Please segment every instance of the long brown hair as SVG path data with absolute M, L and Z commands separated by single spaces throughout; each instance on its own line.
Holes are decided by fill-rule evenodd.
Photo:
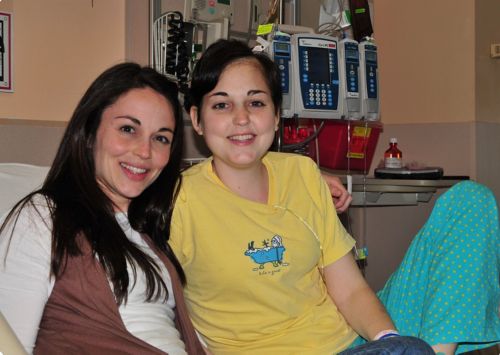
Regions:
M 41 188 L 22 199 L 11 211 L 0 229 L 1 234 L 9 220 L 17 220 L 20 210 L 28 205 L 35 207 L 33 197 L 38 194 L 45 196 L 52 215 L 52 251 L 51 272 L 57 279 L 64 271 L 66 257 L 82 255 L 78 242 L 79 235 L 86 238 L 113 285 L 115 296 L 119 304 L 127 301 L 127 292 L 130 282 L 127 270 L 127 260 L 135 272 L 136 265 L 145 272 L 147 283 L 147 300 L 157 299 L 166 288 L 159 274 L 157 266 L 151 258 L 129 241 L 117 222 L 112 202 L 99 187 L 95 177 L 94 148 L 97 130 L 100 124 L 103 111 L 131 89 L 148 87 L 163 95 L 172 105 L 175 117 L 175 128 L 169 162 L 155 181 L 139 196 L 131 201 L 128 212 L 128 218 L 133 229 L 150 237 L 156 246 L 166 254 L 174 264 L 184 283 L 185 277 L 179 263 L 167 243 L 170 229 L 171 213 L 180 182 L 180 171 L 183 142 L 183 121 L 177 86 L 165 77 L 149 67 L 142 67 L 134 63 L 124 63 L 113 66 L 101 74 L 90 86 L 78 104 L 69 122 L 50 170 Z

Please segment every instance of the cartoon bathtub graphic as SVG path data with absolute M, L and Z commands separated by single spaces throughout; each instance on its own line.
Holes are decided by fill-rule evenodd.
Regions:
M 286 249 L 282 244 L 282 238 L 276 234 L 271 240 L 271 246 L 266 245 L 262 248 L 254 248 L 254 242 L 249 243 L 248 249 L 246 250 L 244 254 L 252 259 L 255 263 L 259 264 L 260 269 L 264 268 L 264 264 L 268 263 L 272 263 L 275 268 L 283 263 L 283 254 Z

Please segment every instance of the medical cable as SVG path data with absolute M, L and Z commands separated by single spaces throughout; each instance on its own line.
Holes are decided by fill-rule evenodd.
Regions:
M 306 220 L 292 210 L 287 207 L 282 206 L 278 205 L 273 205 L 274 208 L 280 209 L 290 213 L 291 214 L 295 217 L 312 233 L 318 243 L 318 244 L 320 251 L 321 256 L 320 257 L 320 261 L 319 268 L 322 275 L 322 271 L 324 268 L 324 262 L 323 249 L 321 241 L 319 237 L 312 227 L 309 224 Z

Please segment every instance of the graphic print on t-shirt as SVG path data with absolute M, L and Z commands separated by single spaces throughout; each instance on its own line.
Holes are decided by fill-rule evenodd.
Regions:
M 283 255 L 286 249 L 283 245 L 282 237 L 278 235 L 274 235 L 271 239 L 272 240 L 266 239 L 262 241 L 263 248 L 255 248 L 254 241 L 248 242 L 248 248 L 243 255 L 250 257 L 253 262 L 259 265 L 258 268 L 254 268 L 253 271 L 263 270 L 266 264 L 271 264 L 275 268 L 282 266 L 288 266 L 288 264 L 283 261 Z

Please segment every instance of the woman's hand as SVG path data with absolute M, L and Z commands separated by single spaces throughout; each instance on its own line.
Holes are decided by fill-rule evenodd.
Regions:
M 326 182 L 330 190 L 330 192 L 333 198 L 336 211 L 339 213 L 345 212 L 349 206 L 352 200 L 352 197 L 346 189 L 339 178 L 335 176 L 322 172 L 322 177 Z

